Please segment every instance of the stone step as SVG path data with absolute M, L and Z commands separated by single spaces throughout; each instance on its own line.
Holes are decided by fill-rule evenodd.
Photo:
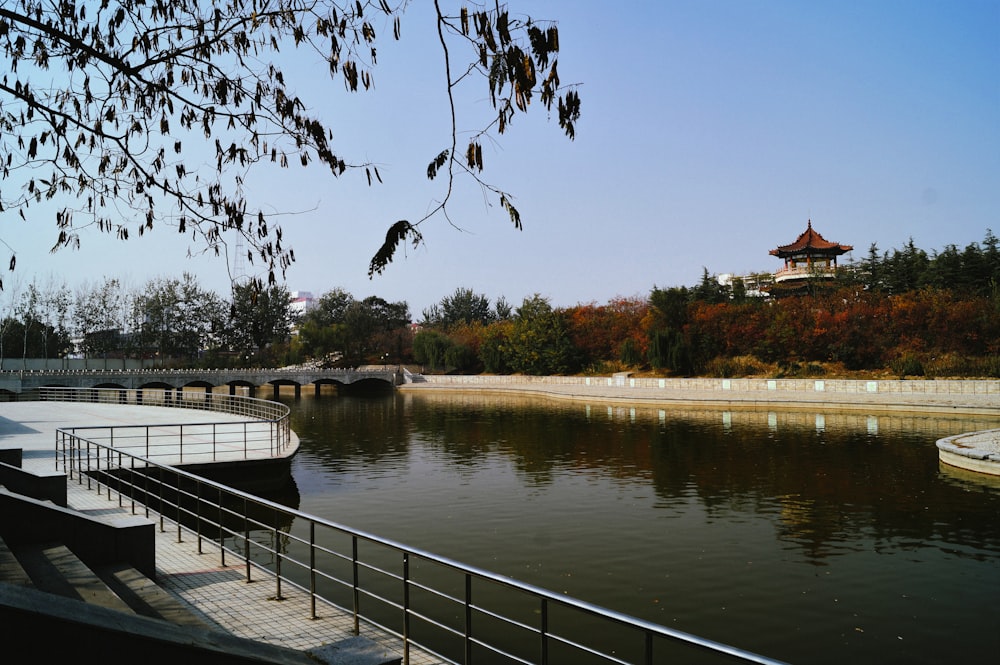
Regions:
M 43 591 L 78 600 L 94 605 L 127 613 L 134 613 L 133 609 L 113 591 L 83 562 L 64 545 L 53 543 L 40 544 L 34 543 L 18 544 L 12 550 L 36 588 Z
M 326 665 L 401 665 L 402 656 L 364 636 L 355 636 L 308 651 L 310 656 Z
M 114 593 L 125 602 L 139 615 L 163 620 L 178 625 L 214 630 L 221 629 L 208 619 L 203 618 L 186 602 L 167 591 L 136 569 L 126 564 L 112 564 L 95 568 L 95 572 Z
M 29 587 L 33 586 L 30 577 L 4 540 L 0 537 L 0 582 Z

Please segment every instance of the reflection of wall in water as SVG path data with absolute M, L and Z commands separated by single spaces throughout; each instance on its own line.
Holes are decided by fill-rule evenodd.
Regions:
M 404 404 L 410 404 L 416 399 L 451 407 L 476 407 L 489 406 L 505 408 L 519 408 L 543 405 L 547 408 L 585 414 L 588 418 L 639 424 L 665 424 L 669 421 L 686 421 L 696 424 L 722 424 L 726 431 L 743 427 L 766 427 L 770 429 L 814 429 L 819 431 L 835 429 L 866 432 L 871 435 L 920 431 L 937 438 L 959 433 L 1000 427 L 1000 417 L 966 416 L 945 416 L 904 412 L 896 413 L 877 412 L 872 414 L 818 410 L 814 412 L 805 410 L 781 411 L 770 407 L 758 410 L 747 409 L 729 410 L 723 407 L 693 409 L 689 407 L 677 408 L 665 408 L 661 405 L 624 405 L 619 402 L 605 403 L 595 400 L 570 401 L 539 395 L 513 395 L 508 392 L 497 391 L 493 393 L 424 393 L 417 396 L 411 393 L 403 393 Z

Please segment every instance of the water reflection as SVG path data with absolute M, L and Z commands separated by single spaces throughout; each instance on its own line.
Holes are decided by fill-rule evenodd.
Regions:
M 961 629 L 966 654 L 993 653 L 1000 644 L 995 599 L 1000 592 L 1000 486 L 975 480 L 940 466 L 934 441 L 959 432 L 1000 427 L 1000 419 L 934 417 L 906 414 L 677 409 L 616 404 L 557 402 L 512 395 L 405 394 L 379 399 L 304 399 L 293 403 L 293 426 L 303 442 L 294 471 L 304 510 L 641 617 L 794 662 L 838 662 L 867 653 L 869 662 L 931 662 L 945 658 L 952 633 Z

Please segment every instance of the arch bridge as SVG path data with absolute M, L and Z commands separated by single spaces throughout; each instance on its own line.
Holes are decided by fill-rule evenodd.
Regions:
M 273 369 L 254 368 L 250 369 L 182 370 L 149 369 L 139 370 L 78 370 L 7 371 L 0 373 L 0 392 L 21 393 L 44 387 L 101 388 L 172 390 L 180 391 L 192 388 L 203 388 L 207 394 L 219 387 L 228 386 L 230 395 L 235 395 L 240 388 L 244 388 L 252 398 L 256 395 L 258 388 L 270 385 L 276 399 L 282 386 L 294 386 L 295 396 L 300 397 L 303 386 L 312 386 L 317 397 L 324 384 L 355 391 L 388 390 L 404 382 L 404 371 L 396 366 L 371 366 L 351 369 Z

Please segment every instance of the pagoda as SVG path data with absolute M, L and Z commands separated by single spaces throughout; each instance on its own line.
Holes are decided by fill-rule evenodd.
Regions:
M 793 243 L 770 250 L 769 254 L 784 259 L 784 266 L 774 274 L 774 283 L 770 291 L 772 295 L 789 294 L 802 291 L 810 284 L 810 280 L 823 279 L 831 279 L 836 275 L 837 265 L 837 257 L 852 250 L 853 246 L 828 241 L 812 228 L 810 219 L 807 224 L 807 228 Z

